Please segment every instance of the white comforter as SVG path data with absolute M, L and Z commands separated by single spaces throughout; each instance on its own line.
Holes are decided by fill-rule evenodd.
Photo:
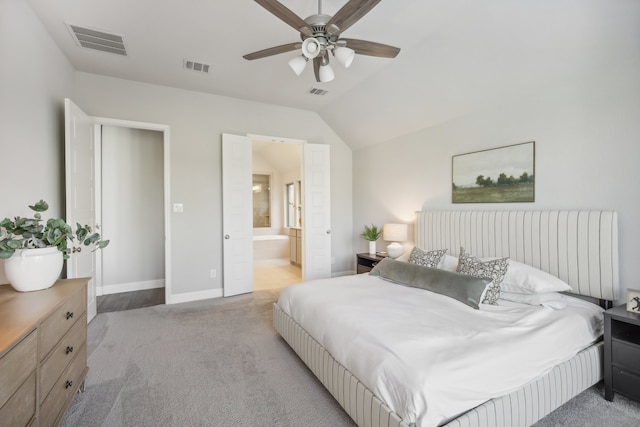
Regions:
M 453 299 L 424 290 L 397 285 L 369 275 L 357 275 L 303 283 L 283 289 L 277 304 L 333 355 L 336 360 L 348 369 L 393 410 L 409 423 L 414 422 L 419 426 L 435 426 L 492 398 L 504 395 L 518 389 L 591 344 L 602 334 L 602 311 L 598 306 L 567 296 L 567 307 L 561 310 L 502 302 L 500 306 L 481 305 L 480 310 L 475 310 Z

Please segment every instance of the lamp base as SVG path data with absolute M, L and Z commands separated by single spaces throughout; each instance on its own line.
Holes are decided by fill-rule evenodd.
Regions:
M 388 256 L 395 259 L 396 258 L 400 256 L 404 253 L 404 247 L 398 243 L 394 242 L 387 246 L 387 250 Z

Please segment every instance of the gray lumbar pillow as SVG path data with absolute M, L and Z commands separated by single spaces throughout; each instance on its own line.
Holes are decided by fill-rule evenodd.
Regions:
M 385 258 L 374 267 L 369 274 L 399 284 L 411 287 L 420 288 L 453 298 L 473 308 L 478 310 L 483 293 L 492 280 L 487 278 L 480 278 L 457 273 L 394 260 L 390 258 Z

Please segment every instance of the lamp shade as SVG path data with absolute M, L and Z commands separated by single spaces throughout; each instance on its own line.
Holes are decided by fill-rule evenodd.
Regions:
M 335 76 L 334 71 L 330 64 L 327 61 L 327 63 L 320 66 L 319 71 L 319 78 L 321 82 L 328 82 L 333 80 Z
M 384 224 L 383 229 L 383 240 L 393 242 L 402 242 L 407 240 L 408 225 L 404 224 Z
M 317 38 L 309 37 L 303 41 L 302 46 L 302 52 L 304 56 L 310 59 L 317 57 L 320 53 L 321 48 L 320 47 L 320 43 Z
M 333 49 L 334 56 L 345 68 L 349 68 L 353 61 L 356 53 L 352 49 L 345 47 L 338 46 Z
M 291 68 L 297 76 L 300 76 L 306 67 L 308 60 L 306 57 L 302 56 L 297 56 L 288 61 L 288 63 Z

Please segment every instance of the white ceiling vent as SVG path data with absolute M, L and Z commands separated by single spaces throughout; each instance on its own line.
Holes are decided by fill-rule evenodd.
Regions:
M 326 90 L 321 89 L 317 88 L 311 88 L 307 93 L 320 96 L 324 95 L 329 92 Z
M 203 73 L 208 73 L 209 71 L 210 65 L 194 61 L 184 59 L 183 64 L 184 68 L 190 70 Z
M 122 36 L 108 33 L 97 30 L 77 26 L 71 24 L 67 24 L 76 43 L 81 47 L 91 49 L 127 56 L 127 54 Z

